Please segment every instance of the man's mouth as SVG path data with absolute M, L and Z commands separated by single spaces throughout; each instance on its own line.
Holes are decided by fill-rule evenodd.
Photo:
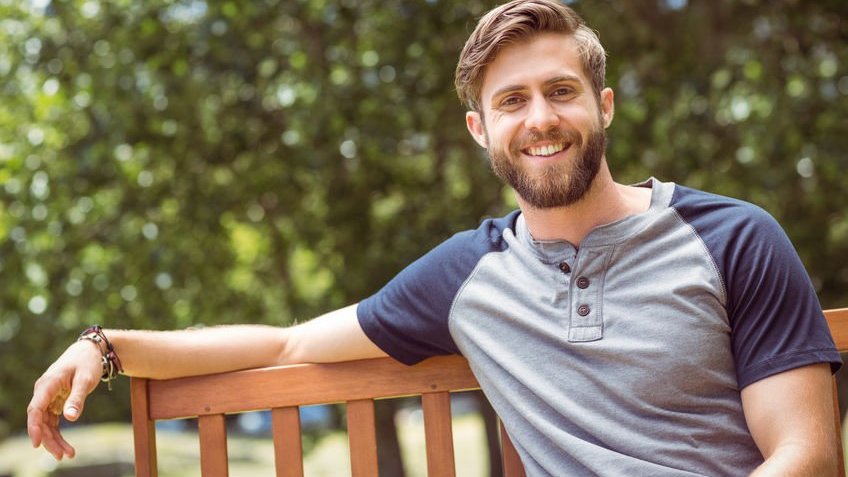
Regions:
M 544 157 L 551 156 L 567 148 L 565 143 L 555 143 L 542 146 L 534 146 L 523 149 L 522 152 L 529 155 L 535 156 L 539 156 Z

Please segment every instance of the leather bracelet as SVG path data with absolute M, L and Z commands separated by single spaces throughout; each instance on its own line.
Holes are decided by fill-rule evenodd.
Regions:
M 78 337 L 77 341 L 91 341 L 97 345 L 101 353 L 101 365 L 102 367 L 101 380 L 107 383 L 108 391 L 112 389 L 111 381 L 117 378 L 118 374 L 123 372 L 121 362 L 112 345 L 99 325 L 94 325 L 85 329 Z

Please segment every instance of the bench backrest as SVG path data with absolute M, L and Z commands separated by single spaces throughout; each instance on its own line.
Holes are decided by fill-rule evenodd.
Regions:
M 374 399 L 420 395 L 424 419 L 428 477 L 455 477 L 449 393 L 479 388 L 464 358 L 457 356 L 434 357 L 410 368 L 389 358 L 326 364 L 311 364 L 257 369 L 213 375 L 165 380 L 131 379 L 136 477 L 157 477 L 157 462 L 154 424 L 156 420 L 197 417 L 201 456 L 201 470 L 204 477 L 228 476 L 228 464 L 225 419 L 226 414 L 271 409 L 276 472 L 277 477 L 303 477 L 299 406 L 329 403 L 346 403 L 352 477 L 373 477 L 378 475 Z M 825 311 L 838 350 L 848 352 L 848 308 Z M 501 429 L 504 477 L 524 477 L 524 470 L 507 434 Z M 839 440 L 840 476 L 842 472 L 841 422 L 834 379 L 835 423 Z

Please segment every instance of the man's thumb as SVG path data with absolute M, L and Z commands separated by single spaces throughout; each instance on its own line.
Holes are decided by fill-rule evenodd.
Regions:
M 76 421 L 82 413 L 84 405 L 85 398 L 89 391 L 82 379 L 78 379 L 73 382 L 71 391 L 69 396 L 65 402 L 63 412 L 65 418 L 69 421 Z
M 79 417 L 82 411 L 83 405 L 84 400 L 73 396 L 68 398 L 65 404 L 63 413 L 65 418 L 69 421 L 76 421 Z

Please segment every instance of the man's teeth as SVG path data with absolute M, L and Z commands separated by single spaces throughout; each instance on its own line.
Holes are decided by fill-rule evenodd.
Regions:
M 565 148 L 563 144 L 555 144 L 551 145 L 537 147 L 533 147 L 529 148 L 530 154 L 536 156 L 549 156 L 561 151 Z

